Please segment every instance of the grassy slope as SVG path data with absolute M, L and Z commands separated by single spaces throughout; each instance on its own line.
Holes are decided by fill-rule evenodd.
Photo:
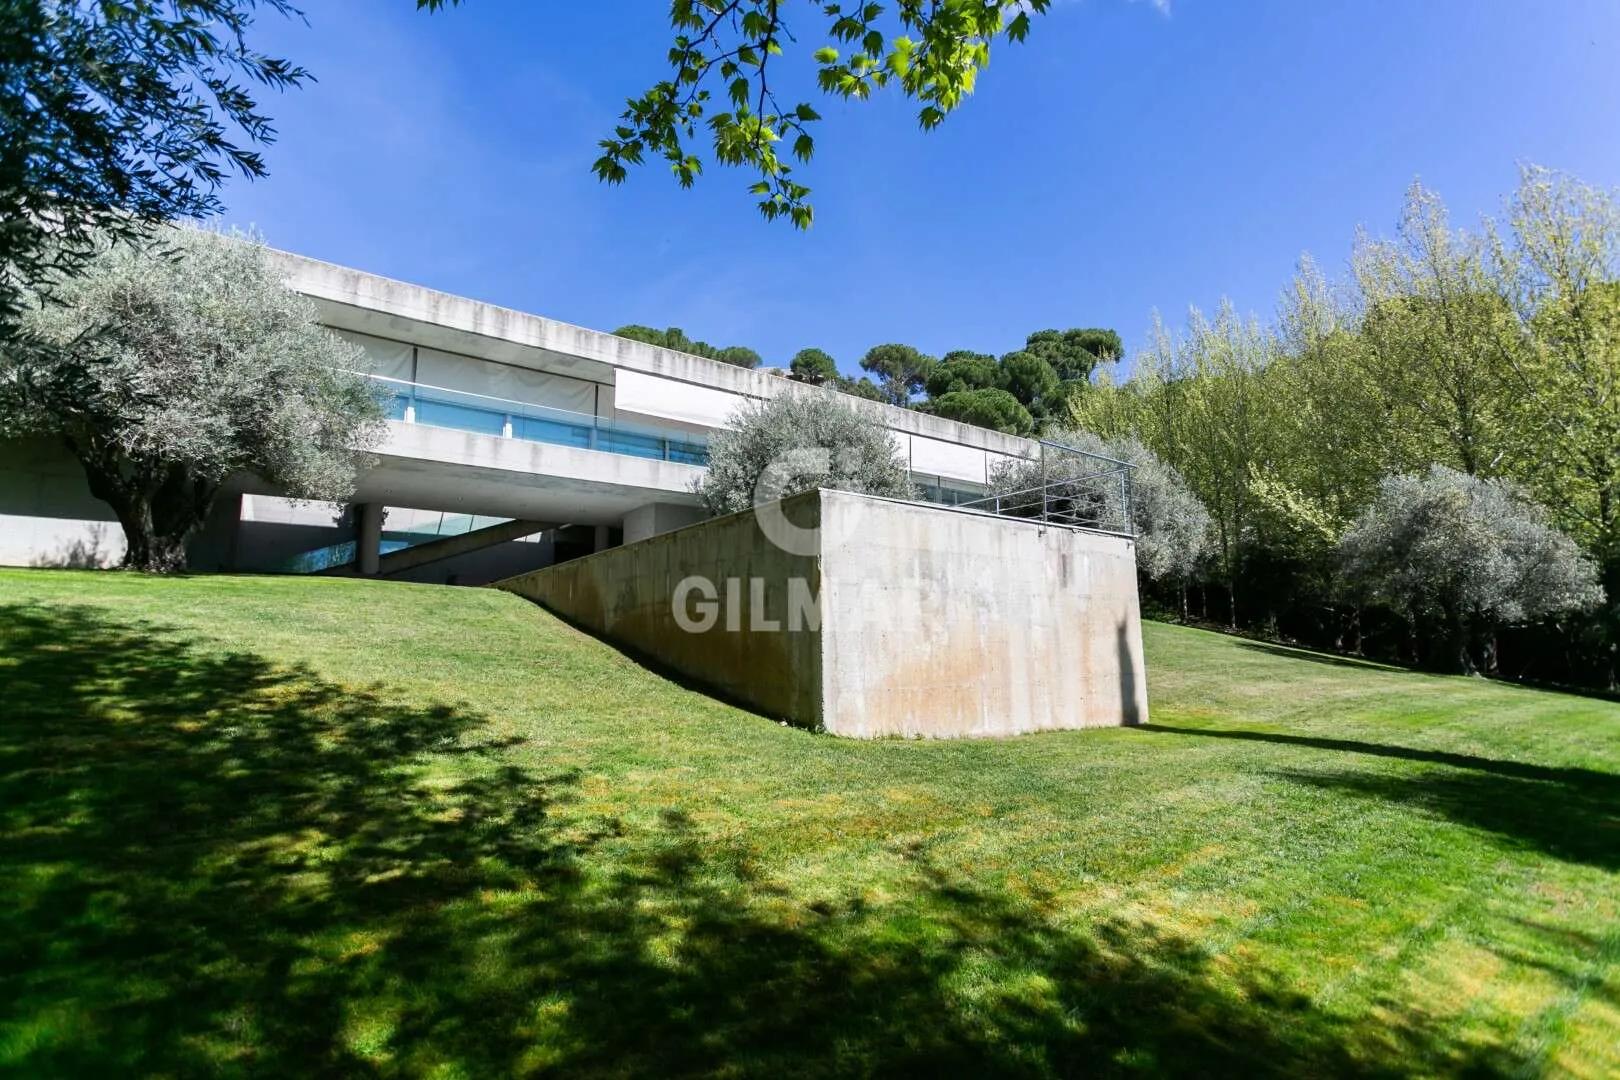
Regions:
M 849 742 L 784 728 L 673 685 L 512 597 L 492 592 L 333 580 L 206 578 L 172 581 L 66 572 L 0 571 L 0 872 L 12 898 L 0 913 L 0 1071 L 327 1071 L 475 1075 L 553 1066 L 598 1073 L 694 1071 L 1278 1072 L 1618 1071 L 1620 1056 L 1620 705 L 1460 679 L 1421 676 L 1159 625 L 1146 627 L 1153 723 L 1148 729 L 1066 733 L 994 742 Z

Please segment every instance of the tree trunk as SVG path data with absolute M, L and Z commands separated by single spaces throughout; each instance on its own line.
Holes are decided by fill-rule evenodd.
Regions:
M 1448 614 L 1447 623 L 1449 630 L 1447 645 L 1447 654 L 1455 666 L 1453 670 L 1465 675 L 1473 676 L 1480 674 L 1472 649 L 1472 635 L 1466 619 L 1460 614 Z
M 193 530 L 188 530 L 184 535 L 162 534 L 150 527 L 150 514 L 129 516 L 120 511 L 119 516 L 125 531 L 127 546 L 123 564 L 125 568 L 154 573 L 172 573 L 184 570 L 186 561 L 186 544 Z
M 171 573 L 185 570 L 187 541 L 204 525 L 218 491 L 217 483 L 190 475 L 181 465 L 154 466 L 123 461 L 108 454 L 86 453 L 71 439 L 68 444 L 83 465 L 91 494 L 110 505 L 125 532 L 126 551 L 122 565 L 126 568 L 155 573 Z

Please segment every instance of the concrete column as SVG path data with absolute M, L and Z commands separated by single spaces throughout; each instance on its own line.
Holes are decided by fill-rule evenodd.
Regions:
M 188 545 L 187 562 L 188 569 L 208 571 L 228 571 L 237 569 L 236 560 L 237 538 L 241 528 L 242 494 L 233 492 L 217 495 L 204 526 Z
M 593 552 L 600 552 L 606 550 L 610 547 L 610 525 L 596 525 L 594 531 Z
M 637 508 L 628 513 L 623 520 L 623 542 L 628 544 L 692 524 L 702 520 L 708 516 L 702 507 L 683 504 L 663 503 L 651 503 Z
M 356 540 L 356 565 L 360 575 L 375 576 L 379 570 L 381 535 L 385 507 L 378 503 L 358 504 L 355 510 L 357 519 Z

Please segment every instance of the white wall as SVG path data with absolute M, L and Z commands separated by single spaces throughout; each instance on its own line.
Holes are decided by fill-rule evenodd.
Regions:
M 101 567 L 119 564 L 126 548 L 123 532 L 109 506 L 91 496 L 80 464 L 54 440 L 28 440 L 0 443 L 0 565 Z

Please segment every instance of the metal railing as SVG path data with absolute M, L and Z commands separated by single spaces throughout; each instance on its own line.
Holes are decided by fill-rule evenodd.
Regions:
M 388 419 L 409 423 L 701 466 L 708 464 L 708 448 L 702 436 L 669 431 L 568 410 L 359 372 L 389 390 Z
M 1136 466 L 1120 460 L 1043 439 L 1038 459 L 1026 459 L 1003 466 L 991 479 L 989 495 L 957 503 L 955 508 L 1125 535 L 1134 535 L 1131 475 Z

